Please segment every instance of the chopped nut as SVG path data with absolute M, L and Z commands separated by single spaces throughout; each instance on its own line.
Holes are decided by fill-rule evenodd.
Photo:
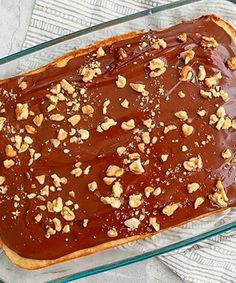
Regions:
M 222 77 L 221 73 L 219 71 L 218 73 L 208 78 L 205 78 L 205 82 L 206 86 L 210 88 L 211 87 L 217 85 L 219 81 Z
M 126 99 L 124 99 L 121 103 L 121 105 L 122 107 L 127 109 L 129 106 L 129 101 Z
M 6 156 L 9 157 L 15 157 L 17 153 L 16 152 L 11 145 L 6 145 L 5 150 Z
M 70 224 L 69 226 L 68 224 L 64 226 L 62 232 L 63 233 L 69 233 L 70 231 Z
M 112 197 L 101 197 L 100 199 L 104 204 L 108 204 L 112 206 L 110 207 L 117 208 L 117 209 L 121 206 L 121 202 L 118 198 Z
M 90 136 L 89 131 L 88 131 L 84 129 L 79 129 L 78 132 L 80 134 L 80 138 L 83 140 L 87 140 L 89 137 Z
M 217 109 L 216 114 L 216 115 L 220 118 L 225 116 L 226 114 L 225 108 L 222 106 L 221 106 Z
M 136 152 L 134 153 L 132 153 L 128 155 L 128 156 L 130 160 L 134 160 L 140 158 L 140 154 Z
M 3 164 L 6 169 L 8 169 L 14 165 L 16 163 L 11 159 L 7 159 L 3 161 Z
M 142 140 L 145 144 L 149 144 L 151 142 L 150 133 L 148 132 L 142 132 L 141 137 L 142 135 Z
M 184 121 L 188 119 L 188 115 L 186 111 L 179 111 L 174 114 L 174 115 L 178 118 Z
M 94 65 L 91 64 L 90 66 L 86 66 L 81 69 L 80 73 L 82 77 L 82 80 L 87 83 L 87 82 L 91 82 L 97 75 L 101 75 L 101 72 L 102 74 L 100 67 L 99 69 L 99 64 L 94 64 L 96 65 L 92 64 Z
M 160 224 L 157 223 L 157 218 L 155 217 L 150 217 L 149 220 L 149 225 L 153 227 L 155 231 L 159 231 L 160 229 Z
M 119 48 L 117 53 L 118 57 L 119 60 L 123 60 L 123 59 L 127 58 L 128 54 L 127 53 L 123 48 Z
M 200 45 L 205 48 L 216 48 L 218 45 L 217 41 L 212 37 L 202 36 L 202 41 L 201 39 Z
M 110 185 L 117 179 L 114 177 L 104 177 L 103 180 L 106 185 Z
M 211 114 L 213 115 L 210 115 L 209 123 L 210 125 L 214 124 L 219 120 L 217 116 L 215 114 Z
M 75 88 L 67 81 L 64 79 L 62 79 L 60 83 L 61 87 L 70 94 L 73 94 L 75 92 Z
M 134 119 L 130 119 L 130 120 L 123 122 L 122 121 L 121 128 L 126 131 L 131 130 L 135 128 L 135 123 Z
M 118 75 L 116 82 L 117 87 L 120 88 L 124 88 L 126 84 L 126 78 L 124 76 Z
M 189 161 L 184 161 L 183 165 L 186 170 L 189 171 L 195 171 L 197 169 L 201 169 L 202 167 L 202 160 L 200 156 L 196 157 L 193 157 L 188 160 Z
M 194 51 L 190 49 L 191 50 L 187 50 L 180 53 L 180 58 L 184 59 L 185 64 L 188 64 L 194 57 L 195 53 Z
M 161 158 L 163 162 L 167 161 L 169 154 L 163 154 L 162 153 Z
M 200 95 L 204 98 L 207 99 L 205 98 L 210 98 L 211 100 L 212 96 L 212 93 L 209 91 L 205 91 L 201 89 L 200 91 Z
M 5 182 L 6 178 L 4 176 L 0 176 L 0 185 L 1 185 Z
M 194 128 L 191 126 L 185 123 L 185 124 L 182 125 L 182 130 L 183 132 L 186 137 L 191 135 L 193 132 Z
M 219 130 L 222 128 L 225 122 L 225 121 L 224 117 L 221 117 L 218 121 L 216 125 L 216 129 Z
M 33 120 L 34 124 L 38 127 L 40 127 L 43 121 L 43 114 L 38 114 L 40 115 L 36 115 Z M 62 120 L 58 120 L 56 121 L 60 121 Z M 58 115 L 60 114 L 55 114 Z M 64 120 L 64 115 L 63 118 Z M 53 114 L 52 116 L 54 116 Z M 51 120 L 53 120 L 52 118 Z
M 38 222 L 40 222 L 42 218 L 42 214 L 37 214 L 34 218 L 36 222 L 40 223 Z
M 192 78 L 193 74 L 192 69 L 189 65 L 185 65 L 182 69 L 180 73 L 180 81 L 190 81 Z
M 177 38 L 178 40 L 182 42 L 186 42 L 187 40 L 187 34 L 186 33 L 182 33 L 178 35 Z
M 106 175 L 109 177 L 119 177 L 123 175 L 124 173 L 124 169 L 115 165 L 109 165 L 106 171 Z
M 130 229 L 131 230 L 137 229 L 139 226 L 141 222 L 137 218 L 133 217 L 132 218 L 125 220 L 124 225 Z
M 61 128 L 58 133 L 57 138 L 59 141 L 62 141 L 66 139 L 68 135 L 66 131 L 65 130 Z
M 136 208 L 140 206 L 142 202 L 141 200 L 141 196 L 139 193 L 138 195 L 134 194 L 132 195 L 130 195 L 129 198 L 129 206 L 133 208 Z
M 63 121 L 65 117 L 63 115 L 59 114 L 52 114 L 49 118 L 50 120 L 55 121 Z
M 56 234 L 56 232 L 53 228 L 49 227 L 46 233 L 45 237 L 49 239 L 51 236 Z
M 170 205 L 166 205 L 162 210 L 162 211 L 165 215 L 170 216 L 178 209 L 178 204 L 174 203 Z
M 167 42 L 166 44 L 165 40 L 161 39 L 156 39 L 152 42 L 151 47 L 158 50 L 158 48 L 159 50 L 161 46 L 164 50 L 167 46 Z
M 191 183 L 187 185 L 188 192 L 191 193 L 195 192 L 196 191 L 200 188 L 200 185 L 197 183 Z
M 135 174 L 141 174 L 145 172 L 145 171 L 142 165 L 140 158 L 132 162 L 129 166 L 130 171 L 134 173 Z
M 112 187 L 112 194 L 113 192 L 114 197 L 119 198 L 123 192 L 123 189 L 120 183 L 120 182 L 117 181 L 117 183 L 116 181 Z
M 204 202 L 204 198 L 202 197 L 197 197 L 194 203 L 194 208 L 196 209 Z
M 83 114 L 91 116 L 89 115 L 92 115 L 94 112 L 94 108 L 90 105 L 86 105 L 82 107 L 82 110 Z
M 40 183 L 39 184 L 43 185 L 45 181 L 45 177 L 47 176 L 44 175 L 38 175 L 40 176 L 35 176 L 36 180 Z
M 0 132 L 2 130 L 4 123 L 6 120 L 6 118 L 4 117 L 0 117 Z
M 111 228 L 113 229 L 108 230 L 107 235 L 109 237 L 114 238 L 112 237 L 117 237 L 118 235 L 118 233 L 116 229 L 115 228 Z
M 101 126 L 102 130 L 106 131 L 110 129 L 111 127 L 116 125 L 118 123 L 111 118 L 106 117 L 104 122 L 100 124 L 102 125 Z
M 183 91 L 179 91 L 177 95 L 181 98 L 184 98 L 186 95 Z
M 131 83 L 129 84 L 132 89 L 137 92 L 142 93 L 145 91 L 145 85 L 144 84 L 136 83 Z
M 60 219 L 56 218 L 53 218 L 52 220 L 54 224 L 55 228 L 56 231 L 59 232 L 62 230 L 62 227 Z
M 149 75 L 151 77 L 157 77 L 161 75 L 166 71 L 165 62 L 162 60 L 158 58 L 155 58 L 150 61 L 149 62 L 149 66 L 148 66 L 151 71 Z
M 164 129 L 164 134 L 169 133 L 167 132 L 175 130 L 178 128 L 174 125 L 168 125 L 170 126 L 166 126 Z
M 206 115 L 206 111 L 204 110 L 198 110 L 197 113 L 200 117 L 204 117 Z
M 99 58 L 105 56 L 105 52 L 103 48 L 104 47 L 99 47 L 96 53 L 96 57 Z
M 58 199 L 53 200 L 53 202 L 49 202 L 47 203 L 47 207 L 49 212 L 61 212 L 63 208 L 63 202 L 61 197 L 56 198 Z
M 88 219 L 83 219 L 83 227 L 87 227 L 88 223 Z
M 25 90 L 27 87 L 27 83 L 24 81 L 23 81 L 19 84 L 19 88 L 22 88 L 20 89 Z
M 27 133 L 32 134 L 33 134 L 37 131 L 36 130 L 33 126 L 29 125 L 25 125 L 25 130 L 26 128 Z
M 110 104 L 110 100 L 105 100 L 103 104 L 103 113 L 104 115 L 107 114 L 107 109 Z
M 146 186 L 148 187 L 145 187 L 144 192 L 146 197 L 149 198 L 152 193 L 154 192 L 154 188 L 150 186 Z
M 32 144 L 33 142 L 33 138 L 32 140 L 29 136 L 25 136 L 27 137 L 24 137 L 24 142 L 27 144 Z
M 200 81 L 204 81 L 204 80 L 206 77 L 206 71 L 203 65 L 201 65 L 197 68 L 199 68 L 198 76 L 198 80 Z
M 224 123 L 223 127 L 222 128 L 222 129 L 226 129 L 227 130 L 231 128 L 232 124 L 231 119 L 228 117 L 226 117 Z
M 116 150 L 119 156 L 123 155 L 125 153 L 126 149 L 124 146 L 120 146 L 122 147 L 118 147 L 117 150 Z
M 161 194 L 161 189 L 162 188 L 158 187 L 154 190 L 153 195 L 158 196 Z
M 27 103 L 23 104 L 19 103 L 16 106 L 16 107 L 15 111 L 17 120 L 26 120 L 28 118 L 29 112 L 28 105 Z
M 223 151 L 222 154 L 221 154 L 224 159 L 227 159 L 231 157 L 232 155 L 232 154 L 229 149 L 227 149 Z
M 79 114 L 78 114 L 71 116 L 68 120 L 69 124 L 70 122 L 72 126 L 73 126 L 77 125 L 81 118 Z
M 64 206 L 62 210 L 61 209 L 61 214 L 63 218 L 67 221 L 73 221 L 75 219 L 75 215 L 73 211 L 68 207 Z
M 227 59 L 227 64 L 228 68 L 232 70 L 236 70 L 236 57 L 231 57 Z
M 82 173 L 82 169 L 79 167 L 77 167 L 70 172 L 73 176 L 74 174 L 76 178 L 77 177 L 81 176 Z
M 88 189 L 93 192 L 98 188 L 97 183 L 98 182 L 94 181 L 88 184 Z

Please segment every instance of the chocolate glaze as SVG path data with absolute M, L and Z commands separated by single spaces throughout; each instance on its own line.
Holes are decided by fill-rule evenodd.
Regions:
M 21 121 L 16 121 L 15 108 L 17 103 L 26 103 L 35 114 L 43 113 L 45 118 L 56 112 L 65 115 L 66 119 L 60 122 L 53 122 L 46 118 L 35 134 L 30 135 L 23 132 L 22 136 L 30 136 L 33 140 L 33 148 L 42 155 L 28 167 L 29 152 L 22 153 L 13 158 L 16 164 L 9 169 L 0 165 L 0 175 L 6 177 L 7 193 L 0 196 L 0 238 L 10 248 L 23 257 L 35 259 L 54 259 L 78 250 L 88 248 L 116 239 L 155 232 L 149 224 L 149 216 L 156 216 L 162 230 L 219 209 L 219 207 L 208 199 L 208 195 L 214 192 L 216 181 L 221 178 L 229 200 L 227 206 L 236 206 L 235 167 L 228 161 L 221 157 L 222 150 L 229 149 L 234 156 L 236 148 L 235 140 L 236 132 L 232 129 L 218 131 L 214 125 L 209 125 L 209 117 L 220 105 L 224 105 L 227 114 L 231 119 L 235 119 L 236 91 L 236 71 L 229 70 L 225 63 L 228 57 L 236 55 L 236 48 L 231 39 L 224 30 L 212 21 L 212 17 L 208 16 L 194 21 L 180 24 L 162 31 L 150 31 L 130 39 L 115 42 L 104 48 L 106 55 L 98 59 L 101 64 L 102 73 L 88 83 L 83 82 L 79 73 L 80 68 L 92 60 L 94 52 L 70 60 L 65 67 L 59 68 L 50 64 L 44 72 L 26 76 L 22 75 L 4 81 L 0 88 L 2 107 L 7 111 L 1 115 L 7 118 L 6 125 L 13 126 L 17 133 L 27 124 L 33 125 L 33 116 Z M 203 99 L 198 92 L 205 87 L 203 82 L 180 82 L 179 73 L 184 64 L 183 60 L 179 58 L 179 54 L 186 49 L 194 49 L 195 58 L 189 64 L 196 73 L 200 64 L 204 65 L 208 76 L 221 72 L 222 76 L 219 85 L 229 94 L 230 100 L 225 103 L 221 98 Z M 83 87 L 87 88 L 86 96 L 78 94 L 76 98 L 82 105 L 91 104 L 96 109 L 92 118 L 82 114 L 81 110 L 73 111 L 63 101 L 58 103 L 56 109 L 48 113 L 47 108 L 49 103 L 46 97 L 52 87 L 63 79 L 72 83 L 78 91 Z M 103 183 L 107 167 L 112 163 L 125 169 L 125 174 L 118 179 L 124 188 L 121 197 L 122 206 L 118 209 L 102 203 L 99 197 L 112 195 L 111 187 Z M 142 153 L 138 150 L 133 131 L 123 131 L 120 126 L 123 121 L 134 119 L 136 128 L 146 130 L 141 120 L 152 118 L 151 113 L 155 113 L 153 119 L 155 126 L 150 135 L 158 138 L 156 144 L 145 146 L 150 149 L 150 153 Z M 77 113 L 81 114 L 81 120 L 74 128 L 83 128 L 89 130 L 91 136 L 82 144 L 70 143 L 68 138 L 55 149 L 49 139 L 56 138 L 58 129 L 62 128 L 69 132 L 71 127 L 67 119 Z M 37 207 L 57 198 L 60 195 L 64 201 L 71 200 L 79 205 L 79 209 L 75 210 L 76 219 L 70 222 L 64 220 L 60 213 L 51 213 L 46 210 L 42 211 Z M 143 166 L 145 170 L 144 174 L 136 175 L 128 170 L 128 166 L 123 163 L 124 156 L 118 156 L 116 148 L 124 145 L 129 153 L 140 152 L 142 163 L 149 159 L 149 164 Z M 27 198 L 27 194 L 36 193 L 46 184 L 53 185 L 51 175 L 55 173 L 61 177 L 66 177 L 68 181 L 60 191 L 51 192 L 45 201 Z M 147 67 L 150 60 L 158 57 L 165 61 L 168 66 L 166 71 L 161 77 L 153 78 L 148 77 L 149 70 Z M 54 217 L 59 218 L 63 225 L 70 224 L 72 230 L 68 233 L 59 232 L 47 239 L 45 235 L 48 226 L 54 227 L 51 221 Z M 117 125 L 101 133 L 96 131 L 97 126 L 104 120 L 103 104 L 106 99 L 110 99 L 107 115 L 116 121 Z M 175 117 L 174 112 L 185 110 L 189 117 L 187 122 L 194 127 L 194 133 L 186 138 L 181 131 L 182 121 Z M 0 133 L 0 154 L 1 162 L 6 159 L 5 146 L 11 143 L 10 139 L 13 135 L 5 125 Z M 185 160 L 200 155 L 203 160 L 203 168 L 194 172 L 186 172 L 182 165 Z M 123 222 L 132 216 L 139 217 L 141 213 L 145 216 L 138 228 L 130 232 Z M 220 45 L 214 49 L 200 47 L 199 43 L 203 35 L 214 37 Z M 82 162 L 81 169 L 91 165 L 90 174 L 77 177 L 70 174 L 76 162 Z M 129 82 L 137 82 L 145 84 L 150 94 L 144 97 L 130 88 Z M 128 203 L 128 195 L 142 192 L 142 204 L 136 208 L 131 208 Z M 163 38 L 167 43 L 167 49 L 153 50 L 150 45 L 150 38 Z M 161 187 L 162 193 L 158 196 L 145 197 L 144 190 L 145 186 Z M 178 203 L 179 207 L 172 216 L 167 216 L 162 213 L 163 207 L 172 203 Z M 117 88 L 115 82 L 119 74 L 127 78 L 126 88 Z M 201 189 L 191 194 L 187 192 L 187 183 L 198 182 Z M 176 125 L 177 129 L 164 135 L 160 121 L 167 125 Z M 199 195 L 205 198 L 204 203 L 195 210 L 193 205 Z M 117 228 L 118 236 L 114 238 L 107 237 L 107 231 L 113 227 Z M 87 184 L 95 180 L 99 188 L 93 192 L 89 191 Z M 41 186 L 34 177 L 42 174 L 46 175 L 45 184 Z M 176 37 L 183 32 L 187 33 L 187 42 L 179 42 Z M 123 48 L 128 56 L 120 61 L 118 49 Z M 121 107 L 120 102 L 126 98 L 130 104 L 128 109 Z M 21 81 L 27 82 L 27 88 L 23 91 L 18 86 Z M 14 207 L 14 198 L 16 194 L 20 199 L 18 208 Z M 42 213 L 42 219 L 38 224 L 34 218 L 38 213 Z M 200 117 L 197 112 L 200 108 L 206 111 L 205 117 Z M 161 154 L 169 154 L 166 162 L 161 161 Z M 181 90 L 187 95 L 182 99 L 176 94 Z M 209 134 L 212 139 L 203 146 L 201 141 L 206 141 Z M 139 48 L 140 42 L 147 42 L 147 47 Z M 83 227 L 83 219 L 88 219 L 88 227 Z M 71 95 L 64 93 L 68 101 L 73 100 Z M 75 199 L 68 194 L 71 190 L 75 191 Z M 188 151 L 181 151 L 182 145 L 187 145 Z M 16 210 L 20 211 L 18 217 L 11 214 Z M 64 153 L 63 149 L 69 149 L 70 153 Z

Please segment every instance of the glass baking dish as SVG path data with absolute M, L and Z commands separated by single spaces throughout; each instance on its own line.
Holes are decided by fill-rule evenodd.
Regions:
M 37 271 L 28 271 L 17 268 L 10 263 L 0 250 L 0 281 L 9 282 L 36 282 L 66 282 L 133 263 L 169 252 L 186 246 L 230 230 L 236 227 L 236 209 L 232 208 L 211 216 L 196 220 L 184 225 L 162 232 L 154 237 L 128 244 L 71 261 L 59 264 Z M 48 63 L 57 57 L 69 51 L 83 47 L 100 40 L 131 31 L 138 30 L 161 29 L 185 20 L 195 18 L 204 14 L 216 14 L 224 19 L 236 27 L 236 1 L 224 0 L 219 1 L 211 0 L 187 0 L 160 6 L 94 26 L 41 44 L 0 59 L 0 79 L 4 78 L 37 68 Z

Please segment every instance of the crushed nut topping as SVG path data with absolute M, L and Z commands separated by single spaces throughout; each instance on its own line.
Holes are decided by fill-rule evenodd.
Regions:
M 177 38 L 180 42 L 186 42 L 187 40 L 187 34 L 186 33 L 182 33 L 178 35 Z
M 112 188 L 112 192 L 114 196 L 114 197 L 119 198 L 123 192 L 123 190 L 122 186 L 120 182 L 116 181 L 113 185 Z
M 193 157 L 188 160 L 189 161 L 184 161 L 183 164 L 184 168 L 188 171 L 194 171 L 198 169 L 201 169 L 202 167 L 202 160 L 200 156 L 196 157 Z
M 96 190 L 97 190 L 98 186 L 97 187 L 97 182 L 95 181 L 92 182 L 88 184 L 88 189 L 93 192 Z
M 15 163 L 14 160 L 10 159 L 7 159 L 3 161 L 3 164 L 6 169 L 8 169 L 12 167 Z
M 204 80 L 206 77 L 206 71 L 204 66 L 202 65 L 201 65 L 197 68 L 199 69 L 198 76 L 198 80 L 200 81 L 204 81 Z
M 149 225 L 153 227 L 155 231 L 159 231 L 160 229 L 160 224 L 157 223 L 157 218 L 155 217 L 150 217 L 149 220 Z
M 112 197 L 101 197 L 101 199 L 100 200 L 105 204 L 107 204 L 112 205 L 110 206 L 117 209 L 120 208 L 121 204 L 121 202 L 118 198 Z
M 117 122 L 115 121 L 111 118 L 106 117 L 104 122 L 102 122 L 100 126 L 103 131 L 107 131 L 108 130 L 113 126 L 117 125 Z
M 236 70 L 236 57 L 231 57 L 227 59 L 227 64 L 228 68 L 232 70 Z
M 133 208 L 136 208 L 140 206 L 142 202 L 142 196 L 139 194 L 133 194 L 135 195 L 130 195 L 129 198 L 129 206 Z
M 118 233 L 116 229 L 114 228 L 112 228 L 107 231 L 107 236 L 113 238 L 113 237 L 117 237 L 118 235 Z
M 180 81 L 191 81 L 193 74 L 192 68 L 188 65 L 185 65 L 182 69 L 180 73 Z
M 197 183 L 191 183 L 187 185 L 188 192 L 191 193 L 196 192 L 200 187 L 201 186 Z
M 221 153 L 223 154 L 221 154 L 224 159 L 227 159 L 231 157 L 232 155 L 231 151 L 228 149 L 225 150 Z
M 178 204 L 174 203 L 173 204 L 167 205 L 162 209 L 163 214 L 168 215 L 166 216 L 171 216 L 178 208 Z
M 202 197 L 197 197 L 194 203 L 194 208 L 196 209 L 204 202 L 204 198 Z
M 24 103 L 25 104 L 18 103 L 16 106 L 16 107 L 15 111 L 17 120 L 26 120 L 28 118 L 29 112 L 28 104 Z
M 164 134 L 169 133 L 167 132 L 175 130 L 178 128 L 174 125 L 168 125 L 170 126 L 166 126 L 164 129 Z
M 217 41 L 212 37 L 202 36 L 202 41 L 201 39 L 200 45 L 205 48 L 216 48 L 218 45 Z
M 124 173 L 124 169 L 116 165 L 109 165 L 106 171 L 106 175 L 109 177 L 119 177 L 123 175 Z
M 179 91 L 177 95 L 181 98 L 184 98 L 186 95 L 183 91 Z
M 124 76 L 120 75 L 118 75 L 116 82 L 117 87 L 120 88 L 124 88 L 126 84 L 126 78 Z
M 122 129 L 126 131 L 131 130 L 135 128 L 135 123 L 134 119 L 130 119 L 130 120 L 122 122 L 121 126 L 121 130 Z
M 218 73 L 208 78 L 205 78 L 205 82 L 206 86 L 210 88 L 218 84 L 219 81 L 222 77 L 221 73 L 219 71 Z
M 162 60 L 158 58 L 155 58 L 150 61 L 149 62 L 149 66 L 148 66 L 151 71 L 149 75 L 151 77 L 157 77 L 161 75 L 166 71 L 165 62 Z
M 73 126 L 77 125 L 81 118 L 79 114 L 78 114 L 71 116 L 68 120 L 69 123 Z
M 189 49 L 189 50 L 184 51 L 180 53 L 180 59 L 181 57 L 184 61 L 186 66 L 194 57 L 195 53 L 193 50 Z
M 62 79 L 62 81 L 60 83 L 61 87 L 70 94 L 73 94 L 75 91 L 75 89 L 69 82 L 64 79 Z
M 145 172 L 145 171 L 142 165 L 140 158 L 132 162 L 129 166 L 130 171 L 134 173 L 135 174 L 141 174 Z
M 145 86 L 144 84 L 136 83 L 131 83 L 129 84 L 132 89 L 137 92 L 143 94 L 141 95 L 146 96 L 150 93 L 149 92 L 145 90 Z
M 174 114 L 174 115 L 178 118 L 184 121 L 188 119 L 188 115 L 186 111 L 179 111 Z
M 94 108 L 90 105 L 84 105 L 82 108 L 83 115 L 84 114 L 89 116 L 92 115 L 94 112 Z
M 191 126 L 185 123 L 185 124 L 182 125 L 182 130 L 183 132 L 186 137 L 191 135 L 193 132 L 194 128 Z
M 130 229 L 130 230 L 134 230 L 138 228 L 141 222 L 137 218 L 133 217 L 132 218 L 125 220 L 124 225 Z
M 67 221 L 73 221 L 75 219 L 75 215 L 74 212 L 68 207 L 66 206 L 65 205 L 61 211 L 61 214 L 63 218 Z
M 99 47 L 96 53 L 96 57 L 99 58 L 105 56 L 105 52 L 103 48 L 104 47 Z
M 222 180 L 218 180 L 216 184 L 217 191 L 215 193 L 211 194 L 208 196 L 211 201 L 215 203 L 221 207 L 227 207 L 228 198 L 225 192 L 225 190 L 221 181 Z

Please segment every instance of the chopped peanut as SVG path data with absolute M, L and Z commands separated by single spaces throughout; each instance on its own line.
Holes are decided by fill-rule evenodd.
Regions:
M 170 216 L 178 209 L 178 204 L 174 203 L 170 205 L 166 205 L 162 210 L 162 211 L 165 215 Z
M 124 88 L 126 84 L 126 78 L 124 76 L 118 75 L 116 82 L 117 87 L 120 88 Z

